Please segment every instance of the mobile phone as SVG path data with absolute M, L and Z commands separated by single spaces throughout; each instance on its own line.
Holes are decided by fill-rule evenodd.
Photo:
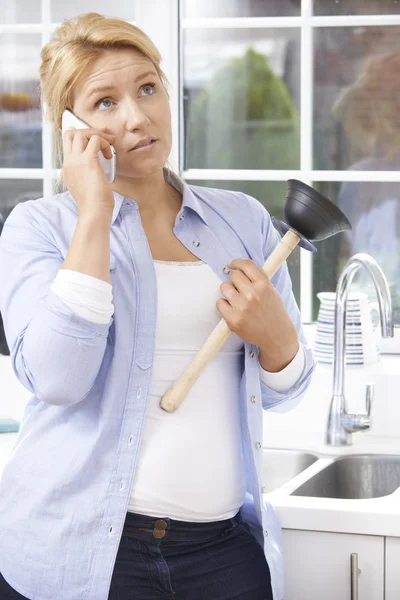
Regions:
M 100 164 L 109 182 L 113 182 L 115 180 L 116 172 L 116 152 L 113 146 L 111 144 L 112 157 L 109 159 L 105 158 L 103 152 L 99 151 L 98 153 Z M 91 126 L 83 120 L 75 115 L 70 109 L 66 109 L 63 113 L 62 118 L 62 136 L 65 131 L 71 127 L 75 127 L 77 129 L 91 128 Z

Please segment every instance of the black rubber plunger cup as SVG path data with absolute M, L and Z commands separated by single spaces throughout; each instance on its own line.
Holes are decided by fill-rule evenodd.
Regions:
M 284 208 L 285 223 L 272 216 L 273 223 L 284 235 L 289 231 L 296 233 L 300 239 L 298 245 L 308 250 L 315 252 L 316 248 L 311 242 L 324 240 L 346 230 L 351 229 L 351 224 L 339 208 L 327 198 L 306 184 L 296 179 L 291 179 L 287 181 L 288 186 Z
M 298 180 L 292 179 L 287 181 L 288 187 L 284 209 L 285 222 L 289 224 L 291 228 L 299 232 L 304 237 L 311 241 L 320 241 L 333 236 L 345 230 L 351 229 L 351 225 L 346 217 L 337 206 L 324 196 L 309 186 Z
M 284 209 L 285 223 L 274 218 L 272 219 L 275 225 L 284 235 L 265 263 L 262 268 L 270 280 L 297 245 L 312 251 L 316 250 L 312 242 L 324 240 L 342 231 L 351 229 L 351 225 L 343 213 L 329 200 L 311 187 L 298 180 L 292 179 L 287 181 L 288 187 Z M 223 318 L 221 320 L 198 353 L 182 374 L 165 393 L 160 402 L 160 406 L 166 411 L 172 413 L 178 408 L 201 373 L 232 333 Z

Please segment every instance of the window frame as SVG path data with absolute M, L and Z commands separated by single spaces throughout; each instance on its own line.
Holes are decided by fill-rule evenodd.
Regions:
M 381 182 L 400 181 L 400 173 L 396 171 L 376 171 L 316 170 L 312 168 L 313 144 L 313 35 L 316 27 L 342 27 L 400 25 L 400 15 L 313 16 L 312 8 L 313 0 L 301 0 L 301 16 L 289 17 L 219 18 L 189 18 L 181 19 L 181 39 L 183 31 L 193 28 L 287 28 L 291 27 L 300 28 L 300 67 L 301 71 L 300 84 L 300 168 L 296 170 L 256 170 L 188 169 L 182 171 L 183 177 L 188 180 L 271 181 L 286 181 L 291 178 L 299 179 L 308 185 L 325 181 L 377 181 Z M 314 337 L 315 324 L 312 320 L 313 298 L 312 264 L 313 254 L 300 248 L 300 308 L 304 330 Z M 394 338 L 381 340 L 381 353 L 400 354 L 400 326 L 396 326 Z M 183 153 L 181 148 L 181 159 L 180 166 L 182 167 Z M 184 94 L 181 87 L 181 99 Z M 178 59 L 182 64 L 182 56 Z

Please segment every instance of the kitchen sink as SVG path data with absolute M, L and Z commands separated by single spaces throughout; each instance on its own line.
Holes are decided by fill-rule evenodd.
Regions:
M 339 457 L 291 493 L 292 496 L 302 496 L 347 499 L 363 499 L 383 497 L 391 494 L 400 487 L 400 455 L 352 455 L 344 457 Z
M 319 459 L 315 454 L 295 450 L 285 449 L 273 449 L 263 448 L 263 492 L 268 493 L 277 489 L 295 477 Z

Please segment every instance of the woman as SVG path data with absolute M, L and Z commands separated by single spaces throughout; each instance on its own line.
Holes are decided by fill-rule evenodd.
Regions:
M 42 51 L 41 88 L 55 130 L 61 129 L 61 115 L 67 107 L 92 126 L 88 130 L 70 130 L 63 135 L 64 161 L 61 175 L 67 189 L 64 193 L 17 205 L 5 223 L 0 245 L 1 305 L 13 368 L 21 383 L 32 393 L 23 416 L 18 439 L 3 472 L 0 491 L 0 598 L 40 600 L 152 600 L 162 596 L 179 600 L 283 600 L 281 533 L 271 506 L 262 500 L 262 410 L 298 403 L 309 382 L 314 360 L 306 345 L 286 266 L 282 267 L 270 283 L 260 267 L 280 239 L 260 202 L 242 193 L 191 186 L 164 167 L 171 149 L 171 118 L 167 88 L 157 49 L 141 30 L 121 20 L 90 13 L 63 24 Z M 160 408 L 160 398 L 198 352 L 222 316 L 234 333 L 203 372 L 179 409 L 171 415 Z M 109 185 L 98 162 L 99 149 L 109 158 L 112 142 L 118 159 L 116 180 Z

